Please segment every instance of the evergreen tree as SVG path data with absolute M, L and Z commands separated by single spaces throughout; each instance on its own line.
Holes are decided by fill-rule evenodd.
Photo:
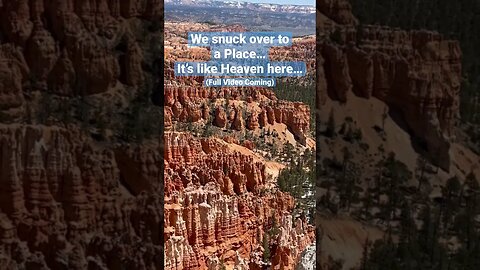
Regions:
M 269 262 L 271 258 L 271 254 L 270 245 L 269 241 L 268 234 L 265 233 L 263 236 L 262 242 L 263 252 L 263 261 L 265 262 Z
M 333 108 L 330 112 L 327 124 L 327 127 L 325 133 L 326 136 L 331 138 L 336 136 L 336 126 L 334 114 Z

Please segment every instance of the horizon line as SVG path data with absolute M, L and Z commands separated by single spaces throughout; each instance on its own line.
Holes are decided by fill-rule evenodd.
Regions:
M 233 0 L 193 0 L 196 2 L 206 2 L 210 1 L 227 2 L 238 2 L 243 3 L 262 4 L 282 5 L 299 6 L 316 7 L 316 3 L 315 2 L 312 4 L 293 3 L 289 3 L 288 4 L 289 0 L 285 0 L 288 2 L 286 3 L 278 3 L 268 2 L 268 0 L 263 1 L 261 0 L 257 1 L 253 0 L 237 0 L 239 1 Z M 173 2 L 176 0 L 172 0 L 169 2 Z M 167 4 L 168 4 L 168 2 L 164 3 Z

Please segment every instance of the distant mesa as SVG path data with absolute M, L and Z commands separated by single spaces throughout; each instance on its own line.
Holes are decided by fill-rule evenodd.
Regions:
M 227 1 L 205 0 L 165 0 L 165 5 L 180 5 L 189 6 L 204 7 L 227 8 L 243 8 L 258 11 L 272 12 L 291 13 L 314 14 L 316 11 L 314 6 L 298 5 L 285 5 L 281 4 L 261 3 L 254 3 L 239 1 Z

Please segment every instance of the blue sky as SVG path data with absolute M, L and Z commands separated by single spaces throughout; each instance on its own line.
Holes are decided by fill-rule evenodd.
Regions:
M 283 4 L 304 5 L 309 5 L 314 6 L 315 4 L 315 0 L 239 0 L 242 2 L 264 3 Z

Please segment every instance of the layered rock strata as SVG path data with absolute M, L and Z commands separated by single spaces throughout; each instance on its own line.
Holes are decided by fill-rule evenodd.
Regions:
M 134 146 L 124 143 L 115 144 L 107 140 L 101 143 L 91 138 L 91 123 L 84 123 L 82 129 L 74 116 L 76 112 L 75 102 L 88 96 L 90 113 L 98 108 L 94 104 L 102 103 L 102 107 L 112 111 L 117 109 L 110 98 L 105 104 L 102 95 L 113 97 L 128 103 L 146 83 L 145 54 L 147 41 L 156 32 L 163 12 L 163 2 L 156 0 L 12 0 L 0 2 L 0 183 L 0 269 L 146 269 L 160 269 L 163 263 L 162 222 L 163 197 L 159 188 L 163 183 L 162 174 L 163 160 L 159 159 L 162 154 L 158 141 Z M 53 103 L 64 105 L 62 113 L 68 121 L 53 115 Z M 137 175 L 142 174 L 144 183 L 140 186 L 134 185 Z M 51 121 L 61 126 L 44 126 Z M 37 120 L 42 114 L 47 115 L 43 121 Z M 111 122 L 120 121 L 116 116 Z
M 121 147 L 116 151 L 99 147 L 75 128 L 66 129 L 50 127 L 34 126 L 21 127 L 12 125 L 0 127 L 0 161 L 1 167 L 0 206 L 2 227 L 0 245 L 5 269 L 15 269 L 19 268 L 36 269 L 32 264 L 41 266 L 45 269 L 83 269 L 92 267 L 96 269 L 118 269 L 122 265 L 128 265 L 135 269 L 161 269 L 162 236 L 160 232 L 163 203 L 161 197 L 150 188 L 145 188 L 130 192 L 124 183 L 133 182 L 135 175 L 129 175 L 119 168 L 117 161 L 132 155 L 140 157 L 136 161 L 139 167 L 160 168 L 162 162 L 150 163 L 147 153 L 152 148 L 140 147 L 136 150 L 124 151 Z M 139 245 L 140 249 L 132 249 L 132 245 Z M 158 177 L 147 181 L 159 182 Z
M 165 268 L 171 269 L 263 269 L 269 267 L 281 269 L 294 269 L 302 251 L 314 241 L 313 226 L 300 219 L 293 225 L 292 216 L 295 203 L 292 197 L 278 189 L 272 167 L 272 162 L 255 153 L 255 134 L 264 128 L 285 127 L 285 133 L 293 134 L 295 146 L 306 145 L 310 135 L 310 107 L 302 103 L 277 99 L 275 92 L 268 88 L 238 87 L 212 88 L 203 87 L 203 77 L 175 77 L 173 67 L 175 61 L 204 61 L 210 59 L 210 52 L 204 48 L 187 48 L 186 31 L 246 31 L 242 26 L 221 26 L 193 23 L 166 22 L 165 28 L 165 126 L 168 131 L 165 137 Z M 315 40 L 311 37 L 295 39 L 293 48 L 272 49 L 269 56 L 276 61 L 289 60 L 306 61 L 310 76 L 315 68 Z M 239 134 L 253 133 L 253 140 L 239 139 Z M 271 252 L 264 250 L 265 244 L 271 248 Z M 272 256 L 265 260 L 264 253 Z M 219 133 L 230 133 L 226 137 Z M 284 165 L 274 162 L 276 167 Z M 195 127 L 185 130 L 185 126 Z
M 458 42 L 444 39 L 439 33 L 424 31 L 405 31 L 386 27 L 363 25 L 355 26 L 354 21 L 343 18 L 348 16 L 342 13 L 349 8 L 339 10 L 340 2 L 331 5 L 331 1 L 320 1 L 319 11 L 324 12 L 332 21 L 321 23 L 319 31 L 330 38 L 321 39 L 318 45 L 318 62 L 324 64 L 317 72 L 320 80 L 317 85 L 319 109 L 325 102 L 327 97 L 345 103 L 349 92 L 363 98 L 376 98 L 388 104 L 391 112 L 397 111 L 406 123 L 408 131 L 421 142 L 429 156 L 442 168 L 448 171 L 450 162 L 449 154 L 450 142 L 454 138 L 453 129 L 459 113 L 459 95 L 461 80 L 461 50 Z M 330 11 L 337 15 L 328 16 Z
M 47 90 L 55 94 L 64 96 L 87 95 L 103 93 L 116 86 L 118 80 L 130 86 L 139 87 L 143 82 L 141 62 L 143 57 L 130 22 L 140 19 L 149 20 L 159 20 L 162 13 L 161 1 L 152 0 L 130 1 L 116 1 L 98 0 L 92 1 L 70 0 L 66 1 L 46 0 L 29 1 L 25 0 L 3 1 L 0 7 L 1 28 L 2 32 L 1 41 L 0 54 L 0 85 L 4 85 L 0 98 L 2 108 L 19 107 L 22 103 L 20 83 L 29 81 L 35 89 Z M 120 51 L 124 58 L 118 57 Z
M 186 40 L 178 36 L 182 31 L 192 31 L 190 27 L 197 31 L 214 31 L 201 24 L 188 25 L 181 23 L 166 23 L 166 40 L 165 57 L 166 61 L 165 76 L 165 127 L 171 127 L 172 121 L 185 122 L 198 122 L 211 123 L 217 127 L 238 130 L 255 130 L 269 125 L 280 124 L 285 124 L 300 142 L 305 144 L 307 135 L 310 131 L 310 107 L 303 103 L 280 100 L 276 97 L 274 91 L 264 88 L 245 87 L 225 88 L 220 89 L 203 87 L 203 77 L 174 77 L 173 62 L 180 59 L 199 60 L 209 60 L 210 52 L 203 48 L 188 49 Z M 311 36 L 303 39 L 295 39 L 291 48 L 273 48 L 270 53 L 271 59 L 277 61 L 287 60 L 291 61 L 306 61 L 307 69 L 312 76 L 315 69 L 315 41 Z M 245 30 L 230 26 L 232 31 Z M 257 106 L 247 106 L 253 103 Z
M 254 160 L 253 157 L 230 150 L 222 140 L 212 138 L 196 139 L 187 133 L 167 133 L 165 140 L 165 244 L 165 269 L 219 269 L 218 259 L 226 264 L 238 267 L 241 263 L 247 263 L 250 268 L 263 267 L 261 257 L 254 256 L 262 253 L 260 246 L 264 234 L 270 230 L 274 224 L 278 224 L 278 246 L 271 264 L 287 269 L 292 269 L 302 250 L 314 240 L 313 227 L 300 219 L 293 225 L 290 213 L 294 206 L 293 197 L 276 189 L 266 188 L 273 181 L 266 171 L 265 163 Z

